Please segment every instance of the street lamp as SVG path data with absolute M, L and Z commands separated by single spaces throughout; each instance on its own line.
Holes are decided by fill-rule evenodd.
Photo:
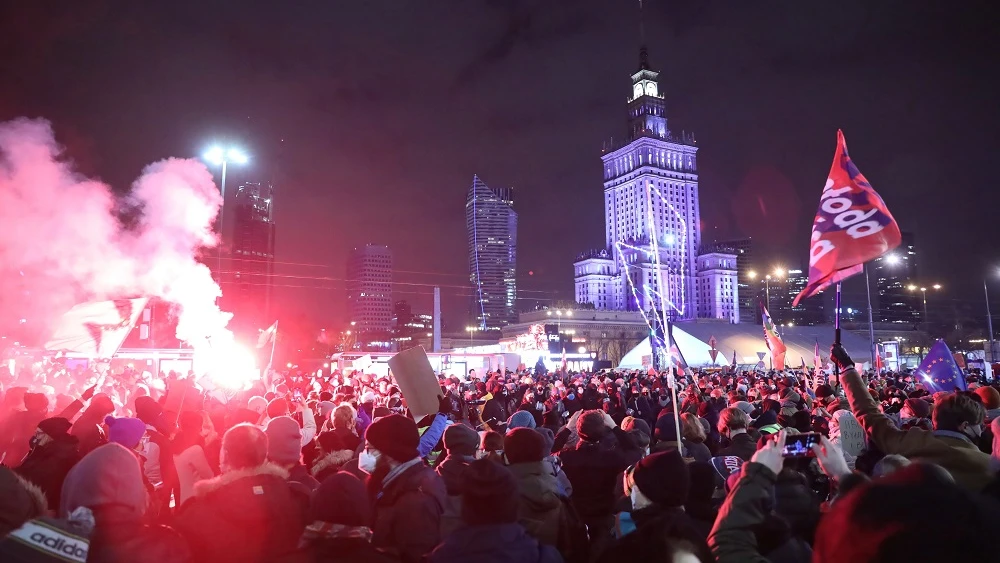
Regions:
M 470 348 L 474 346 L 474 334 L 478 329 L 477 327 L 471 326 L 467 326 L 466 329 L 470 334 Z
M 914 291 L 918 290 L 921 292 L 924 318 L 923 316 L 923 321 L 929 337 L 929 332 L 930 328 L 929 324 L 927 304 L 926 293 L 928 288 L 924 286 L 919 287 L 913 284 L 907 286 L 908 291 Z M 931 287 L 935 290 L 939 290 L 943 287 L 939 284 L 933 284 Z
M 229 163 L 238 164 L 245 164 L 249 161 L 249 157 L 241 150 L 234 147 L 224 148 L 215 144 L 203 154 L 203 158 L 210 163 L 216 165 L 221 165 L 221 182 L 220 189 L 222 198 L 222 202 L 219 209 L 219 234 L 220 238 L 219 242 L 218 259 L 218 280 L 221 286 L 222 278 L 222 251 L 224 240 L 224 214 L 225 192 L 227 169 Z
M 987 327 L 989 335 L 987 339 L 989 348 L 989 352 L 987 356 L 987 361 L 991 362 L 995 361 L 994 352 L 994 337 L 991 312 L 989 304 L 989 300 L 987 283 L 987 279 L 985 277 L 983 281 L 984 285 L 984 295 L 986 303 L 986 308 L 988 325 Z M 997 378 L 995 374 L 993 378 Z

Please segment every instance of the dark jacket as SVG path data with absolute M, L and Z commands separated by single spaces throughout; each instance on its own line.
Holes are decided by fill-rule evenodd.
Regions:
M 357 451 L 363 440 L 349 428 L 338 428 L 333 429 L 334 434 L 340 439 L 345 449 L 351 450 L 353 452 Z
M 748 433 L 742 433 L 733 436 L 729 445 L 719 451 L 718 456 L 735 456 L 740 458 L 744 461 L 749 461 L 756 452 L 756 442 Z
M 958 485 L 968 490 L 979 492 L 993 479 L 992 458 L 979 450 L 975 443 L 961 435 L 951 436 L 915 428 L 904 431 L 899 429 L 879 409 L 857 371 L 849 369 L 840 376 L 851 410 L 867 434 L 871 445 L 886 454 L 897 454 L 912 459 L 918 459 L 940 465 L 951 473 Z
M 294 555 L 305 524 L 303 519 L 304 503 L 291 489 L 286 481 L 289 472 L 273 464 L 267 463 L 257 468 L 233 471 L 195 485 L 194 496 L 184 504 L 175 519 L 175 526 L 188 542 L 197 562 L 270 563 L 287 559 Z
M 562 563 L 563 559 L 554 547 L 543 545 L 533 538 L 517 523 L 488 526 L 477 526 L 460 528 L 442 542 L 429 556 L 429 563 Z
M 119 511 L 113 506 L 94 512 L 95 527 L 91 535 L 87 559 L 87 563 L 119 563 L 127 561 L 137 563 L 186 563 L 194 560 L 184 539 L 173 529 L 163 526 L 148 526 L 137 520 L 127 511 Z
M 305 465 L 299 463 L 288 469 L 289 473 L 288 482 L 298 488 L 308 496 L 311 496 L 319 486 L 320 482 L 310 474 Z
M 507 406 L 507 401 L 506 397 L 500 396 L 489 399 L 483 406 L 481 418 L 484 423 L 489 426 L 489 429 L 502 433 L 506 432 L 506 421 L 509 419 L 510 411 Z
M 560 513 L 563 505 L 558 492 L 558 485 L 555 477 L 550 473 L 548 462 L 544 461 L 514 464 L 507 467 L 517 480 L 520 498 L 518 517 L 518 521 L 530 535 L 546 545 L 557 546 L 559 538 Z
M 686 439 L 682 439 L 684 445 L 687 450 L 689 455 L 694 458 L 695 461 L 702 462 L 710 462 L 712 455 L 710 450 L 704 442 L 696 442 Z
M 632 512 L 628 515 L 634 525 L 635 529 L 606 548 L 597 559 L 598 563 L 658 561 L 668 552 L 668 546 L 684 542 L 703 563 L 712 563 L 713 559 L 704 539 L 697 530 L 686 513 L 680 508 L 671 508 L 654 505 Z
M 363 539 L 345 538 L 316 540 L 305 551 L 310 556 L 308 560 L 317 563 L 398 563 L 399 559 L 391 556 L 374 548 L 369 542 Z
M 438 466 L 435 470 L 441 477 L 445 487 L 447 495 L 441 519 L 441 537 L 446 537 L 461 525 L 461 478 L 465 470 L 474 458 L 463 456 L 448 455 Z
M 770 469 L 758 463 L 751 462 L 744 465 L 740 479 L 720 509 L 716 524 L 708 538 L 708 544 L 718 563 L 768 563 L 775 560 L 792 561 L 810 561 L 811 551 L 806 543 L 796 540 L 783 542 L 777 549 L 769 552 L 770 558 L 761 554 L 757 535 L 766 525 L 769 513 L 765 506 L 772 504 L 772 493 L 777 477 Z
M 565 450 L 559 453 L 564 472 L 573 486 L 572 501 L 583 520 L 604 517 L 611 517 L 614 513 L 615 492 L 619 474 L 627 468 L 627 462 L 619 450 L 608 450 L 593 442 L 579 441 L 575 449 Z
M 446 500 L 446 492 L 443 481 L 433 470 L 422 463 L 409 467 L 383 487 L 376 495 L 372 544 L 376 547 L 400 556 L 401 560 L 407 563 L 419 561 L 439 543 L 441 520 Z
M 45 494 L 49 509 L 57 511 L 60 505 L 60 496 L 63 483 L 68 472 L 80 459 L 78 452 L 78 439 L 71 435 L 65 435 L 42 446 L 38 446 L 31 450 L 20 466 L 15 470 L 20 476 L 39 487 Z

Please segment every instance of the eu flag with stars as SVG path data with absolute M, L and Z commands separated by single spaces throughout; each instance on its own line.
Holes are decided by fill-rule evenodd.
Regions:
M 943 339 L 937 341 L 932 347 L 917 369 L 915 374 L 929 392 L 947 391 L 952 392 L 958 390 L 964 391 L 968 389 L 964 374 L 957 364 L 950 350 Z

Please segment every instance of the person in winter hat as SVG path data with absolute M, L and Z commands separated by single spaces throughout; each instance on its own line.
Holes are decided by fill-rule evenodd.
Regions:
M 288 483 L 294 488 L 299 488 L 306 496 L 310 496 L 319 486 L 319 482 L 311 475 L 301 460 L 301 429 L 296 421 L 287 415 L 270 419 L 268 423 L 266 430 L 268 448 L 267 459 L 273 463 L 289 471 Z
M 371 543 L 372 510 L 364 485 L 359 479 L 346 472 L 338 472 L 326 478 L 314 493 L 310 506 L 307 525 L 300 541 L 300 548 L 311 557 L 311 561 L 335 561 L 347 563 L 393 563 L 399 560 L 376 549 Z
M 530 412 L 521 410 L 512 414 L 507 422 L 506 428 L 508 432 L 516 428 L 525 428 L 532 429 L 536 428 L 536 420 Z
M 435 470 L 441 477 L 447 493 L 447 499 L 442 516 L 441 535 L 445 537 L 461 525 L 460 511 L 461 507 L 461 480 L 465 470 L 471 462 L 476 460 L 476 454 L 479 444 L 479 436 L 473 429 L 462 424 L 452 424 L 445 430 L 443 438 L 446 456 L 438 465 Z
M 454 563 L 474 561 L 478 563 L 562 563 L 562 558 L 554 547 L 539 544 L 537 540 L 526 533 L 524 529 L 518 522 L 518 507 L 519 497 L 517 481 L 507 468 L 487 460 L 478 460 L 470 464 L 464 475 L 462 489 L 462 517 L 465 525 L 443 540 L 427 559 L 431 563 Z M 527 432 L 534 432 L 528 429 L 521 429 Z
M 549 473 L 556 479 L 560 495 L 566 497 L 570 497 L 572 493 L 572 486 L 568 478 L 562 468 L 561 459 L 553 451 L 555 441 L 555 437 L 553 433 L 549 428 L 543 427 L 539 427 L 534 430 L 539 433 L 544 439 L 546 456 L 543 460 L 549 468 Z
M 45 395 L 40 393 L 24 392 L 22 402 L 25 410 L 14 412 L 6 424 L 3 433 L 0 433 L 0 453 L 8 466 L 15 466 L 21 463 L 30 449 L 29 442 L 39 423 L 47 417 L 49 408 L 49 402 Z
M 542 435 L 535 431 L 525 428 L 519 428 L 508 431 L 504 441 L 504 450 L 509 464 L 508 468 L 515 478 L 520 496 L 518 521 L 530 535 L 544 544 L 558 547 L 560 517 L 563 505 L 560 495 L 558 483 L 545 462 L 545 441 Z
M 601 411 L 585 411 L 576 421 L 576 427 L 580 440 L 573 449 L 564 450 L 559 454 L 563 468 L 573 488 L 571 499 L 580 517 L 591 531 L 590 551 L 599 551 L 609 540 L 614 518 L 615 492 L 623 471 L 628 467 L 628 462 L 619 449 L 607 449 L 601 446 L 600 440 L 611 430 Z
M 109 416 L 105 418 L 105 423 L 108 428 L 108 441 L 123 446 L 127 449 L 137 452 L 141 452 L 143 448 L 142 440 L 146 434 L 146 424 L 138 418 L 117 418 Z
M 424 464 L 418 453 L 420 438 L 415 421 L 402 415 L 391 415 L 374 421 L 367 429 L 365 435 L 365 447 L 359 458 L 359 468 L 369 475 L 367 487 L 372 498 L 376 499 L 372 541 L 375 546 L 399 556 L 405 563 L 419 561 L 439 543 L 441 520 L 447 496 L 444 484 L 438 474 Z
M 304 527 L 309 504 L 309 498 L 293 490 L 287 481 L 289 471 L 267 460 L 268 444 L 266 433 L 251 424 L 240 424 L 229 429 L 223 437 L 220 463 L 222 474 L 217 477 L 196 483 L 193 497 L 185 503 L 175 517 L 175 526 L 188 542 L 196 561 L 266 562 L 280 560 L 295 553 Z
M 65 479 L 61 496 L 60 517 L 78 522 L 91 522 L 90 543 L 87 561 L 189 562 L 190 553 L 184 541 L 174 530 L 161 526 L 149 526 L 144 523 L 149 504 L 149 500 L 138 458 L 134 452 L 117 443 L 110 443 L 99 447 L 86 455 L 70 471 Z
M 31 441 L 31 449 L 25 459 L 16 470 L 19 475 L 39 487 L 45 494 L 50 510 L 58 510 L 62 485 L 67 473 L 80 459 L 78 451 L 79 440 L 68 433 L 72 425 L 66 418 L 53 417 L 41 421 Z
M 106 433 L 102 425 L 106 417 L 114 412 L 115 406 L 112 400 L 105 393 L 97 393 L 92 398 L 88 406 L 72 426 L 70 434 L 77 437 L 79 441 L 79 446 L 78 450 L 81 457 L 87 454 L 94 449 L 107 442 Z
M 632 470 L 631 502 L 633 510 L 617 515 L 614 529 L 617 540 L 598 557 L 597 561 L 641 561 L 660 558 L 666 553 L 676 553 L 675 545 L 684 543 L 689 546 L 686 552 L 691 553 L 705 561 L 711 561 L 706 543 L 684 511 L 683 506 L 688 498 L 691 473 L 677 449 L 652 454 L 643 458 Z
M 172 431 L 172 422 L 168 422 L 159 403 L 148 396 L 140 396 L 135 399 L 136 417 L 145 424 L 147 439 L 141 450 L 144 461 L 142 465 L 145 477 L 155 490 L 153 502 L 161 518 L 168 520 L 171 511 L 170 504 L 171 495 L 178 487 L 179 481 L 174 463 L 173 452 L 169 437 Z

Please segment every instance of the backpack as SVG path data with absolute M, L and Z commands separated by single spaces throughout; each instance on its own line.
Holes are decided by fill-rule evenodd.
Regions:
M 559 494 L 561 503 L 558 526 L 557 541 L 556 547 L 563 557 L 565 563 L 587 563 L 589 556 L 589 538 L 586 526 L 568 497 Z

